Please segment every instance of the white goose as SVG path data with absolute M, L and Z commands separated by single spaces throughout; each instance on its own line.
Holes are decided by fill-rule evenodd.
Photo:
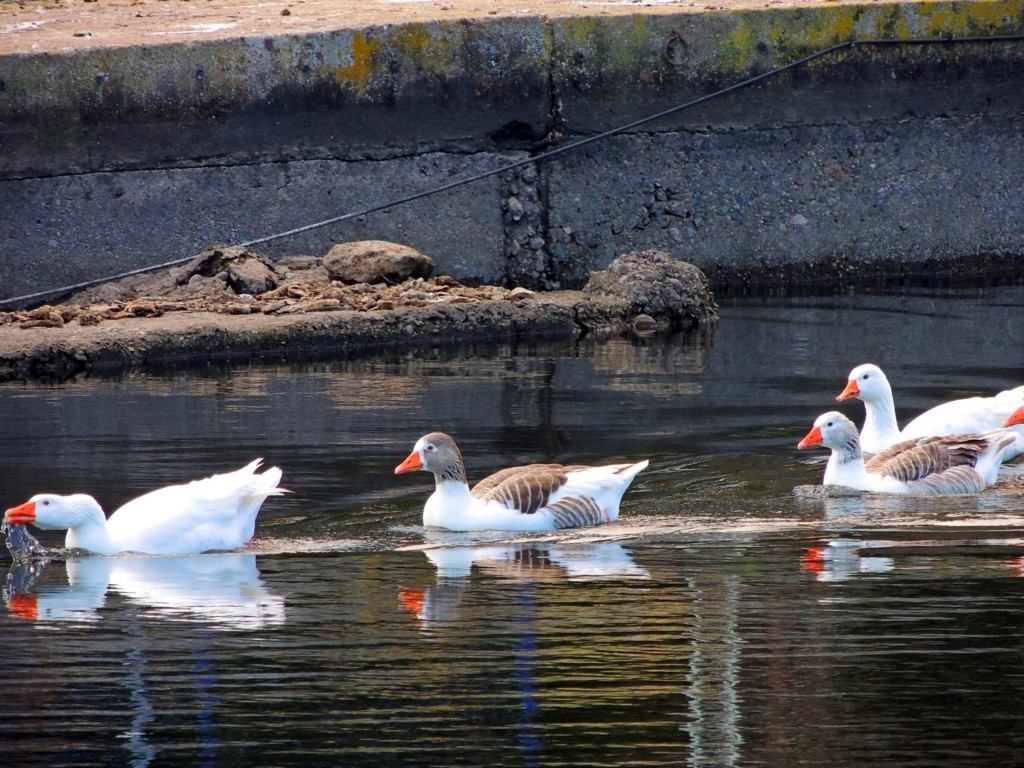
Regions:
M 150 554 L 193 554 L 211 550 L 229 550 L 243 545 L 253 537 L 257 513 L 267 496 L 283 494 L 285 490 L 277 487 L 282 475 L 280 468 L 272 467 L 261 474 L 256 473 L 263 459 L 256 459 L 242 469 L 152 491 L 126 503 L 107 519 L 95 498 L 85 494 L 60 495 L 40 493 L 19 506 L 6 510 L 4 520 L 10 524 L 32 524 L 43 530 L 67 529 L 65 546 L 105 555 L 127 552 Z
M 396 474 L 419 470 L 433 472 L 437 488 L 424 505 L 423 522 L 425 526 L 461 531 L 496 530 L 537 531 L 576 527 L 615 521 L 618 517 L 621 498 L 635 476 L 648 466 L 648 461 L 604 466 L 565 466 L 557 464 L 536 464 L 505 469 L 486 478 L 470 490 L 462 457 L 454 439 L 437 431 L 420 438 L 409 456 L 395 470 Z
M 1007 418 L 1024 400 L 1024 385 L 1001 392 L 992 397 L 974 397 L 955 400 L 941 404 L 919 415 L 900 430 L 897 422 L 891 386 L 881 368 L 872 364 L 863 364 L 850 371 L 846 387 L 835 399 L 841 401 L 857 397 L 865 403 L 865 422 L 860 434 L 861 448 L 868 453 L 877 453 L 899 441 L 922 437 L 980 433 L 1001 427 Z
M 986 433 L 923 438 L 900 442 L 874 456 L 865 465 L 856 426 L 840 412 L 832 411 L 819 416 L 809 433 L 797 444 L 800 449 L 821 445 L 832 450 L 824 475 L 823 484 L 843 486 L 857 490 L 896 494 L 928 494 L 977 493 L 994 484 L 999 467 L 1009 452 L 1017 449 L 1024 438 L 1015 428 L 994 430 Z

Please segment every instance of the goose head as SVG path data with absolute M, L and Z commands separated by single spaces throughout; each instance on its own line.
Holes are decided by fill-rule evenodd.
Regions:
M 453 439 L 445 433 L 437 432 L 425 435 L 418 440 L 409 456 L 395 469 L 395 475 L 420 470 L 432 472 L 438 481 L 451 480 L 466 482 L 464 465 L 460 450 Z
M 3 520 L 10 524 L 31 524 L 44 530 L 74 529 L 90 523 L 97 523 L 105 521 L 105 516 L 100 506 L 93 497 L 85 494 L 75 494 L 64 496 L 53 494 L 37 494 L 25 503 L 6 510 Z
M 863 364 L 852 369 L 849 375 L 847 384 L 843 391 L 836 397 L 837 402 L 855 398 L 872 402 L 891 398 L 891 387 L 885 375 L 879 367 L 873 364 Z
M 818 445 L 835 450 L 846 450 L 851 451 L 855 448 L 859 454 L 859 443 L 857 429 L 851 420 L 837 410 L 820 415 L 816 420 L 812 429 L 799 443 L 797 447 L 802 449 Z

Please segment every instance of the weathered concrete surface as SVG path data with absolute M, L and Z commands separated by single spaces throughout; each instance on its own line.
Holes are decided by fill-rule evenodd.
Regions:
M 793 281 L 856 279 L 877 272 L 932 270 L 941 265 L 966 274 L 1024 266 L 1024 161 L 1020 118 L 1002 115 L 989 118 L 941 118 L 779 128 L 771 131 L 695 134 L 677 132 L 609 139 L 600 148 L 556 161 L 549 193 L 549 248 L 565 257 L 567 283 L 585 278 L 593 264 L 605 263 L 626 249 L 658 248 L 702 267 L 718 288 L 736 283 L 782 286 Z
M 523 155 L 483 153 L 468 155 L 433 153 L 382 161 L 357 162 L 326 159 L 280 163 L 231 164 L 215 167 L 117 170 L 0 181 L 0 248 L 10 271 L 0 282 L 6 289 L 35 290 L 193 255 L 207 245 L 237 243 L 376 204 L 429 187 L 451 175 L 487 170 Z M 412 245 L 430 255 L 445 272 L 485 282 L 500 283 L 506 271 L 500 255 L 504 242 L 496 181 L 488 188 L 466 187 L 360 219 L 283 240 L 260 248 L 269 255 L 304 254 L 323 255 L 336 241 L 383 239 Z
M 253 6 L 234 0 L 197 3 L 118 0 L 59 6 L 0 2 L 0 299 L 196 253 L 210 243 L 235 243 L 356 210 L 522 159 L 533 152 L 647 116 L 845 40 L 1004 35 L 1024 33 L 1024 0 L 992 2 L 782 3 L 714 2 L 713 10 L 686 2 L 588 6 L 581 3 L 399 3 L 314 0 Z M 816 61 L 780 78 L 578 152 L 383 213 L 261 246 L 269 254 L 322 253 L 340 239 L 386 239 L 407 243 L 433 257 L 440 271 L 466 280 L 543 286 L 581 285 L 589 271 L 634 248 L 667 248 L 720 279 L 756 276 L 767 267 L 810 267 L 815 273 L 935 260 L 970 263 L 1024 254 L 1024 139 L 1024 94 L 1019 87 L 1024 43 L 857 49 Z

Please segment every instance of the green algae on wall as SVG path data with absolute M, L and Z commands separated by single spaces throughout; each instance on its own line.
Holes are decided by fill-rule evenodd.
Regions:
M 424 81 L 474 80 L 481 92 L 506 87 L 531 74 L 546 71 L 551 51 L 545 26 L 539 20 L 521 19 L 472 24 L 433 22 L 300 35 L 179 43 L 156 46 L 74 50 L 59 54 L 0 56 L 0 77 L 5 85 L 0 95 L 0 116 L 28 115 L 40 111 L 71 115 L 82 104 L 104 103 L 106 94 L 116 90 L 124 109 L 138 116 L 152 109 L 164 114 L 168 109 L 203 112 L 204 100 L 225 107 L 257 103 L 271 88 L 320 88 L 328 82 L 358 101 L 371 101 L 415 88 Z
M 710 42 L 714 53 L 707 58 L 714 66 L 737 73 L 744 72 L 760 53 L 768 52 L 774 56 L 773 65 L 780 66 L 819 50 L 847 41 L 872 39 L 905 40 L 923 38 L 981 37 L 1024 33 L 1024 3 L 1019 0 L 1002 0 L 998 2 L 928 2 L 908 4 L 848 5 L 790 10 L 781 9 L 731 14 L 733 30 Z
M 682 13 L 673 15 L 567 19 L 554 22 L 556 46 L 554 67 L 583 90 L 598 82 L 660 81 L 680 76 L 701 80 L 704 73 L 714 72 L 716 78 L 738 78 L 754 68 L 784 65 L 816 51 L 856 39 L 895 39 L 989 36 L 1024 33 L 1024 0 L 1001 0 L 997 2 L 950 2 L 896 3 Z M 665 42 L 675 33 L 685 41 L 688 59 L 681 65 L 665 58 Z M 640 76 L 645 72 L 655 72 L 654 78 Z
M 987 37 L 1024 33 L 1024 0 L 1003 0 L 996 2 L 939 2 L 838 5 L 564 19 L 553 21 L 552 81 L 561 110 L 559 120 L 569 131 L 583 134 L 608 130 L 685 103 L 841 43 L 868 39 L 907 40 L 914 38 Z M 820 91 L 836 79 L 878 83 L 882 72 L 905 79 L 921 71 L 960 62 L 964 49 L 898 47 L 862 49 L 854 57 L 824 57 L 784 78 L 764 85 L 784 92 L 797 77 Z M 745 113 L 741 98 L 709 104 L 697 118 L 701 125 L 748 125 L 768 118 L 782 101 L 761 100 L 759 108 Z M 1005 70 L 1024 62 L 1024 44 L 991 49 Z M 679 121 L 662 121 L 649 130 L 670 130 L 680 125 Z
M 497 93 L 530 74 L 548 73 L 571 83 L 576 90 L 678 87 L 680 81 L 734 81 L 753 71 L 783 65 L 822 48 L 853 39 L 984 36 L 1024 32 L 1024 0 L 997 0 L 990 2 L 937 2 L 872 4 L 556 19 L 500 19 L 484 22 L 428 22 L 299 35 L 37 54 L 0 57 L 0 116 L 8 119 L 40 113 L 74 115 L 83 104 L 142 121 L 150 110 L 163 118 L 178 111 L 195 114 L 256 104 L 273 88 L 322 92 L 328 85 L 355 102 L 391 101 L 418 89 L 461 80 L 474 82 L 466 92 Z M 685 61 L 672 61 L 665 55 L 666 43 L 674 34 L 685 43 Z

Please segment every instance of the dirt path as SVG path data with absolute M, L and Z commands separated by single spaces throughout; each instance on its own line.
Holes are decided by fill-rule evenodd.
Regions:
M 445 20 L 529 17 L 614 16 L 632 14 L 694 13 L 763 8 L 783 8 L 822 5 L 821 0 L 599 0 L 393 0 L 271 0 L 262 3 L 251 0 L 0 0 L 0 54 L 110 47 L 246 37 L 260 37 L 357 28 L 376 25 Z M 850 0 L 833 0 L 827 5 L 855 4 Z

